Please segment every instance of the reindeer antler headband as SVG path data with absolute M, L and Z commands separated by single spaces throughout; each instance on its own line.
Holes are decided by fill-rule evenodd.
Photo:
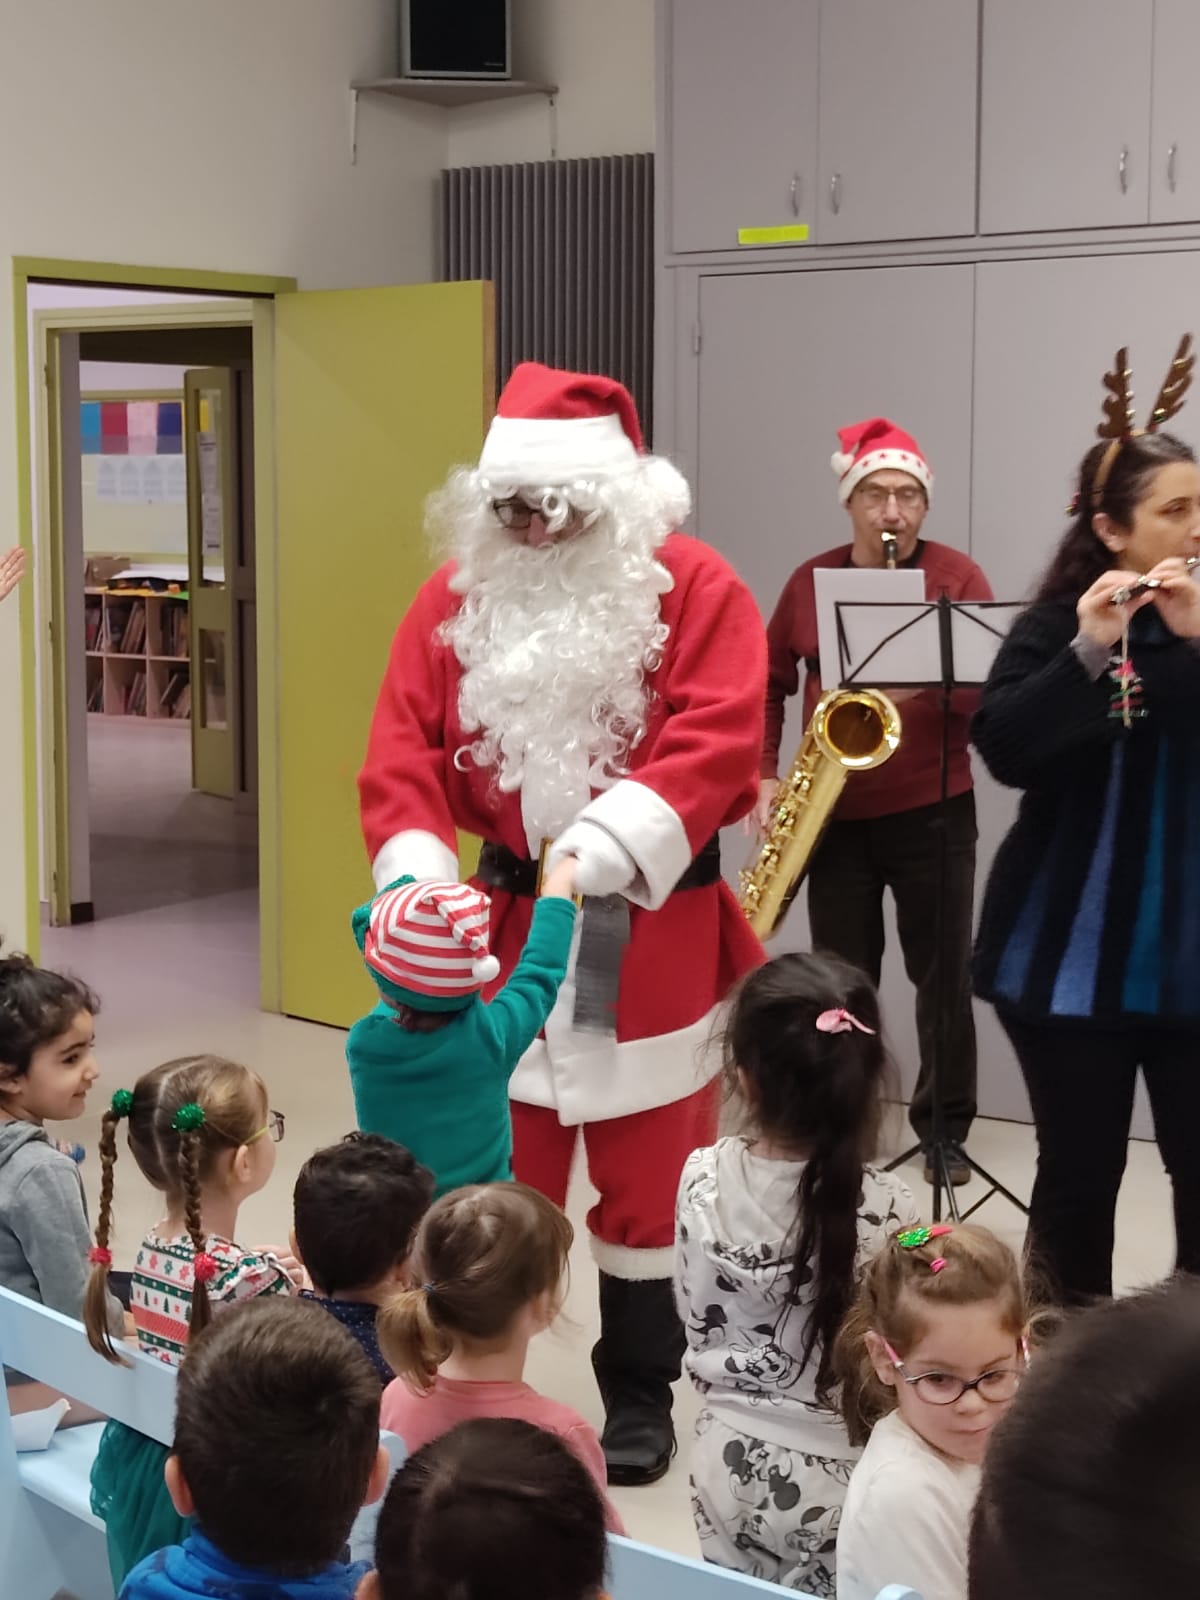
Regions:
M 1127 347 L 1123 347 L 1117 352 L 1113 369 L 1105 374 L 1103 381 L 1107 391 L 1103 406 L 1103 419 L 1097 429 L 1097 438 L 1110 441 L 1098 464 L 1091 492 L 1092 510 L 1099 510 L 1107 480 L 1123 444 L 1130 438 L 1146 433 L 1152 433 L 1180 411 L 1192 379 L 1195 357 L 1191 352 L 1192 336 L 1189 332 L 1182 337 L 1144 429 L 1135 429 L 1133 397 Z

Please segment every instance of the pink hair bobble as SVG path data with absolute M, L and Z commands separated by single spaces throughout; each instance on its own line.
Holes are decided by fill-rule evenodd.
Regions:
M 817 1016 L 815 1026 L 818 1031 L 829 1034 L 849 1032 L 853 1029 L 869 1035 L 874 1035 L 876 1030 L 860 1022 L 853 1014 L 843 1007 L 836 1007 L 824 1011 Z
M 937 1274 L 947 1266 L 947 1260 L 943 1257 L 938 1257 L 930 1262 L 930 1269 L 931 1273 Z

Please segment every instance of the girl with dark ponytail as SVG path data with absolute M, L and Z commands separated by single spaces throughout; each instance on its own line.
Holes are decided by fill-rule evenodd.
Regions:
M 206 1054 L 168 1062 L 143 1075 L 131 1090 L 117 1089 L 102 1118 L 100 1146 L 101 1184 L 91 1275 L 84 1306 L 84 1321 L 91 1346 L 112 1362 L 122 1361 L 102 1317 L 112 1259 L 113 1196 L 118 1124 L 128 1122 L 128 1146 L 141 1173 L 164 1196 L 164 1217 L 147 1233 L 135 1258 L 130 1303 L 139 1348 L 174 1366 L 182 1360 L 190 1333 L 204 1328 L 218 1308 L 265 1294 L 294 1293 L 297 1264 L 282 1253 L 247 1251 L 233 1241 L 239 1206 L 265 1185 L 274 1167 L 274 1144 L 283 1135 L 282 1117 L 269 1109 L 264 1082 L 246 1066 Z M 166 1493 L 163 1475 L 166 1447 L 112 1421 L 105 1428 L 92 1474 L 92 1510 L 105 1521 L 114 1587 L 118 1592 L 127 1572 L 148 1553 L 181 1540 L 185 1530 Z
M 833 956 L 789 953 L 750 973 L 734 994 L 723 1041 L 727 1081 L 748 1106 L 754 1131 L 694 1152 L 684 1169 L 678 1195 L 675 1266 L 677 1299 L 687 1338 L 686 1366 L 703 1399 L 692 1458 L 693 1508 L 703 1553 L 711 1561 L 823 1597 L 835 1594 L 835 1547 L 841 1507 L 856 1453 L 837 1414 L 831 1348 L 854 1298 L 857 1271 L 894 1230 L 919 1220 L 915 1200 L 900 1180 L 869 1165 L 881 1122 L 881 1092 L 889 1075 L 877 996 L 867 976 Z

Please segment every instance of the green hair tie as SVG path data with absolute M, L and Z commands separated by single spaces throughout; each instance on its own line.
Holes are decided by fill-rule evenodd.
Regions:
M 130 1116 L 134 1102 L 133 1092 L 127 1089 L 119 1089 L 113 1093 L 110 1107 L 113 1117 L 119 1120 Z
M 189 1102 L 178 1108 L 172 1120 L 171 1126 L 173 1130 L 179 1133 L 197 1131 L 205 1125 L 206 1115 L 202 1106 L 194 1102 Z

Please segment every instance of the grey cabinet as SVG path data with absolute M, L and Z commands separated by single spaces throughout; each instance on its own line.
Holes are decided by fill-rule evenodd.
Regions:
M 978 9 L 973 0 L 758 0 L 659 0 L 664 9 L 664 69 L 668 247 L 680 254 L 738 247 L 738 229 L 806 224 L 812 244 L 973 234 L 975 227 Z
M 1155 0 L 1122 0 L 1122 4 L 1098 4 L 1096 0 L 983 0 L 979 225 L 983 233 L 1021 232 L 1146 223 L 1149 213 L 1151 66 Z
M 667 64 L 668 246 L 677 253 L 737 247 L 739 229 L 812 223 L 815 213 L 819 0 L 673 0 L 666 12 Z
M 976 225 L 976 166 L 978 7 L 964 0 L 910 0 L 904 4 L 867 0 L 826 0 L 821 13 L 819 155 L 820 180 L 817 237 L 822 244 L 974 234 Z
M 1150 219 L 1153 223 L 1200 220 L 1200 95 L 1197 91 L 1197 72 L 1200 65 L 1200 4 L 1195 0 L 1156 0 L 1154 24 L 1153 111 L 1150 157 Z
M 839 504 L 831 461 L 838 426 L 886 413 L 918 438 L 938 477 L 927 528 L 931 537 L 966 548 L 968 540 L 973 267 L 955 266 L 705 275 L 700 282 L 701 351 L 698 360 L 698 479 L 696 533 L 731 558 L 768 616 L 788 575 L 802 560 L 849 537 L 848 516 Z

